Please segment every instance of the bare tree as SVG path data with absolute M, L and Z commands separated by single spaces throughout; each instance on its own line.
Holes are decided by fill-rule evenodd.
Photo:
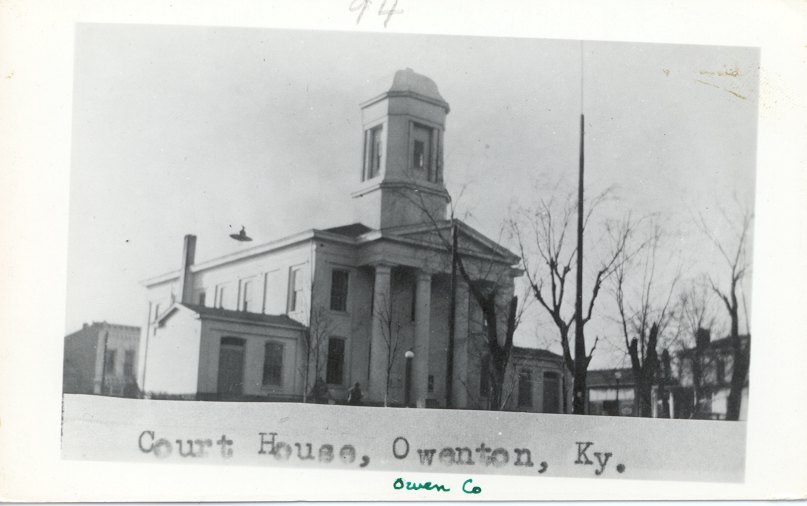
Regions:
M 704 410 L 704 402 L 707 397 L 707 372 L 716 367 L 715 355 L 707 350 L 707 336 L 719 333 L 719 327 L 717 309 L 715 305 L 715 296 L 708 281 L 704 276 L 691 281 L 686 289 L 680 294 L 678 304 L 678 344 L 680 348 L 679 355 L 679 377 L 682 383 L 692 383 L 694 415 L 697 419 L 707 414 Z
M 481 308 L 486 325 L 484 340 L 490 360 L 488 362 L 488 370 L 482 373 L 488 375 L 490 388 L 489 401 L 492 410 L 502 410 L 506 404 L 505 387 L 507 371 L 513 344 L 513 336 L 519 320 L 518 297 L 513 296 L 506 308 L 507 317 L 503 331 L 504 336 L 503 343 L 500 339 L 499 316 L 503 309 L 497 302 L 500 287 L 495 284 L 486 284 L 488 287 L 479 287 L 480 283 L 474 283 L 466 271 L 461 259 L 457 263 L 464 279 L 469 285 L 470 292 Z
M 488 375 L 490 382 L 489 407 L 493 410 L 500 410 L 504 408 L 506 399 L 504 395 L 505 381 L 513 343 L 513 336 L 522 316 L 524 306 L 519 307 L 518 296 L 510 296 L 512 289 L 509 274 L 509 266 L 504 266 L 494 261 L 497 252 L 493 252 L 485 261 L 471 260 L 468 251 L 458 242 L 458 231 L 463 223 L 455 217 L 455 202 L 449 197 L 449 219 L 444 219 L 434 215 L 418 193 L 413 197 L 405 193 L 401 193 L 402 197 L 419 209 L 449 261 L 451 270 L 456 270 L 468 288 L 470 295 L 480 308 L 485 325 L 482 335 L 486 352 L 490 356 L 488 370 L 481 373 Z
M 701 229 L 712 243 L 724 261 L 728 276 L 728 283 L 721 284 L 711 273 L 708 277 L 711 288 L 724 304 L 730 320 L 730 335 L 732 355 L 732 374 L 727 405 L 726 420 L 739 420 L 742 400 L 742 393 L 747 379 L 750 356 L 750 335 L 746 345 L 744 344 L 739 331 L 739 295 L 744 296 L 743 283 L 751 268 L 751 261 L 749 253 L 749 246 L 753 214 L 749 210 L 740 208 L 739 213 L 739 220 L 732 220 L 724 211 L 723 215 L 733 236 L 728 240 L 721 240 L 701 215 L 699 222 Z
M 323 347 L 333 331 L 334 324 L 327 307 L 314 302 L 315 283 L 311 282 L 310 303 L 307 309 L 308 317 L 308 324 L 303 334 L 303 364 L 300 372 L 303 377 L 303 402 L 307 402 L 310 389 L 311 376 L 318 378 L 322 376 L 325 363 L 323 356 Z
M 469 352 L 480 366 L 481 383 L 469 382 L 464 379 L 459 379 L 473 405 L 481 409 L 494 410 L 502 410 L 506 409 L 516 390 L 517 382 L 514 364 L 510 356 L 508 366 L 501 382 L 500 392 L 497 396 L 494 390 L 494 368 L 490 365 L 491 357 L 488 346 L 486 333 L 482 333 L 472 340 Z M 494 402 L 494 398 L 499 399 Z
M 386 346 L 385 369 L 385 386 L 384 405 L 386 408 L 389 404 L 389 394 L 391 383 L 391 373 L 395 365 L 399 347 L 401 343 L 403 330 L 409 323 L 405 323 L 407 319 L 402 317 L 390 300 L 385 295 L 381 301 L 380 307 L 375 307 L 375 316 L 379 320 L 383 339 Z
M 658 284 L 657 260 L 662 234 L 657 224 L 653 229 L 651 238 L 641 246 L 644 251 L 633 258 L 628 258 L 624 250 L 622 259 L 616 263 L 614 279 L 614 293 L 626 352 L 630 358 L 639 415 L 645 417 L 652 417 L 652 392 L 660 365 L 658 350 L 667 332 L 674 320 L 674 294 L 680 275 L 680 268 L 664 286 Z M 630 290 L 629 275 L 640 270 L 641 276 L 637 291 Z
M 548 200 L 541 199 L 536 209 L 526 209 L 522 214 L 527 225 L 513 221 L 512 228 L 518 241 L 524 269 L 534 297 L 549 316 L 557 328 L 565 366 L 573 375 L 573 414 L 585 414 L 586 378 L 587 369 L 598 342 L 597 337 L 587 353 L 585 339 L 581 331 L 582 342 L 575 342 L 575 353 L 571 351 L 569 334 L 578 315 L 576 309 L 567 309 L 570 304 L 574 306 L 574 299 L 568 292 L 569 275 L 577 259 L 578 252 L 570 233 L 578 202 L 568 193 L 561 202 L 554 196 Z M 605 235 L 600 242 L 610 249 L 602 255 L 594 273 L 587 308 L 580 304 L 582 328 L 592 319 L 595 304 L 604 282 L 613 274 L 620 263 L 631 256 L 627 250 L 628 242 L 637 223 L 628 216 L 617 222 L 606 222 Z M 588 232 L 591 218 L 610 194 L 609 189 L 592 198 L 582 224 L 583 233 Z M 526 245 L 528 233 L 534 246 L 535 261 L 531 261 Z

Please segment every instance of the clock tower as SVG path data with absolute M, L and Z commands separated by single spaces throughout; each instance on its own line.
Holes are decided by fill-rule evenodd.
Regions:
M 443 137 L 449 106 L 440 94 L 434 81 L 407 68 L 396 72 L 390 87 L 380 94 L 361 104 L 363 131 L 363 152 L 359 186 L 353 193 L 355 221 L 376 229 L 386 229 L 430 221 L 426 213 L 436 220 L 445 220 L 449 196 L 443 182 Z

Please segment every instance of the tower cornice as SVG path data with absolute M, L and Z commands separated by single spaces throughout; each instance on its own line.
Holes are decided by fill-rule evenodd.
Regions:
M 382 93 L 373 98 L 359 104 L 362 109 L 365 108 L 389 98 L 412 98 L 418 100 L 443 108 L 446 114 L 450 112 L 450 108 L 447 102 L 409 90 L 391 90 Z
M 421 192 L 432 196 L 443 197 L 448 201 L 450 195 L 442 183 L 436 183 L 425 181 L 416 181 L 393 179 L 381 179 L 377 180 L 371 180 L 367 181 L 355 191 L 350 194 L 352 198 L 360 197 L 368 193 L 379 190 L 411 190 Z

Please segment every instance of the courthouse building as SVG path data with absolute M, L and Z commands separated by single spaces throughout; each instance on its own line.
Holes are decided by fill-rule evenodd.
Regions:
M 360 382 L 366 404 L 402 405 L 405 398 L 406 352 L 411 350 L 411 403 L 420 407 L 443 407 L 449 399 L 455 408 L 484 408 L 486 401 L 485 377 L 480 368 L 486 357 L 483 317 L 461 278 L 456 292 L 455 340 L 449 345 L 450 256 L 446 241 L 450 238 L 451 221 L 447 219 L 448 194 L 444 185 L 443 146 L 448 105 L 432 80 L 409 69 L 396 72 L 390 86 L 361 105 L 363 128 L 363 163 L 350 174 L 355 180 L 353 222 L 336 228 L 309 230 L 197 264 L 195 257 L 196 236 L 185 236 L 181 269 L 143 282 L 148 291 L 148 318 L 141 341 L 140 385 L 147 395 L 223 399 L 301 399 L 319 377 L 327 383 L 332 400 L 343 403 L 352 384 Z M 494 288 L 502 307 L 500 329 L 505 327 L 506 304 L 514 294 L 514 278 L 520 275 L 517 256 L 467 224 L 457 220 L 458 250 L 471 277 Z M 527 402 L 527 386 L 523 386 L 520 409 L 561 411 L 561 367 L 558 355 L 519 352 L 519 366 L 532 372 L 519 376 L 538 393 Z M 450 381 L 446 378 L 450 352 L 453 372 Z

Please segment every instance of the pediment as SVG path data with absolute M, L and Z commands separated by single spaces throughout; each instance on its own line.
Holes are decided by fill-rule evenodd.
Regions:
M 461 221 L 457 220 L 458 224 L 458 246 L 461 253 L 470 254 L 484 258 L 489 258 L 495 261 L 512 265 L 519 262 L 518 256 L 496 242 Z M 451 226 L 448 220 L 434 224 L 418 225 L 397 229 L 390 234 L 407 240 L 440 248 L 446 248 L 451 239 Z

